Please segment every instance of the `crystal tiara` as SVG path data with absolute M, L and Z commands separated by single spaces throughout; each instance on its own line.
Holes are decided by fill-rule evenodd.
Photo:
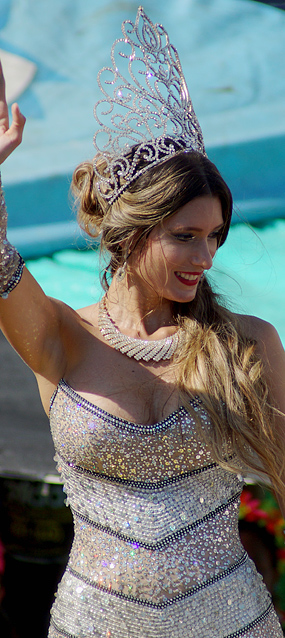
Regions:
M 111 50 L 111 60 L 112 66 L 103 68 L 98 74 L 98 85 L 104 96 L 94 106 L 94 116 L 100 126 L 94 137 L 94 145 L 97 152 L 94 161 L 94 171 L 98 178 L 99 193 L 111 204 L 115 201 L 128 186 L 151 167 L 166 160 L 181 150 L 186 152 L 193 151 L 206 155 L 201 128 L 194 111 L 176 48 L 169 41 L 169 36 L 162 25 L 152 23 L 140 6 L 134 23 L 127 19 L 122 24 L 123 37 L 115 41 Z

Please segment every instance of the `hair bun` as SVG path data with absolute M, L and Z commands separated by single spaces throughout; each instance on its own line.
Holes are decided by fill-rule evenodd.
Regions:
M 97 188 L 97 177 L 95 174 L 92 161 L 84 161 L 74 170 L 71 187 L 73 195 L 75 198 L 75 207 L 77 210 L 77 219 L 80 227 L 88 234 L 93 237 L 95 237 L 101 232 L 101 227 L 105 212 L 106 205 L 102 202 Z

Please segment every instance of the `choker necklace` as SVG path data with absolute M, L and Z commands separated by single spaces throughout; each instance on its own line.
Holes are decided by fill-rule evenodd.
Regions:
M 107 342 L 115 349 L 131 358 L 135 358 L 136 360 L 153 361 L 167 360 L 171 358 L 182 341 L 183 332 L 181 328 L 172 336 L 163 339 L 150 341 L 135 338 L 127 336 L 121 333 L 112 320 L 106 306 L 106 297 L 104 296 L 99 304 L 98 325 L 101 333 Z

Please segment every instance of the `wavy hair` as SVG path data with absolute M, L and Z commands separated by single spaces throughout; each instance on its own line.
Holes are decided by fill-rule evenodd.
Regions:
M 270 477 L 279 492 L 285 488 L 280 476 L 284 463 L 284 453 L 276 441 L 272 425 L 274 411 L 269 402 L 269 393 L 264 377 L 263 365 L 256 355 L 256 342 L 247 336 L 245 329 L 238 316 L 231 312 L 213 291 L 208 280 L 204 277 L 199 286 L 194 300 L 188 303 L 180 304 L 173 302 L 173 314 L 177 324 L 183 326 L 185 333 L 184 345 L 175 362 L 177 370 L 177 381 L 183 405 L 189 410 L 189 396 L 200 394 L 214 427 L 206 434 L 202 423 L 197 423 L 201 436 L 211 447 L 214 460 L 222 466 L 233 472 L 245 470 Z M 108 280 L 125 261 L 129 252 L 138 247 L 143 251 L 152 230 L 194 198 L 209 195 L 220 198 L 224 224 L 218 239 L 218 246 L 223 244 L 228 234 L 232 211 L 232 194 L 215 165 L 207 158 L 196 152 L 188 153 L 181 151 L 169 159 L 148 170 L 131 183 L 115 202 L 110 206 L 98 190 L 98 176 L 94 173 L 92 161 L 82 163 L 74 172 L 72 186 L 78 213 L 78 223 L 92 238 L 101 235 L 101 249 L 109 251 L 110 261 L 104 272 L 102 282 L 104 289 L 108 289 Z M 102 157 L 100 170 L 104 171 L 106 164 Z M 229 453 L 225 456 L 225 443 Z

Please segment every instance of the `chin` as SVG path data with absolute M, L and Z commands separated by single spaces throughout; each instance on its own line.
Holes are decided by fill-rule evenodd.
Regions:
M 188 303 L 192 302 L 195 298 L 197 293 L 197 288 L 193 289 L 195 290 L 169 294 L 171 295 L 167 296 L 164 291 L 163 298 L 166 299 L 175 303 Z

